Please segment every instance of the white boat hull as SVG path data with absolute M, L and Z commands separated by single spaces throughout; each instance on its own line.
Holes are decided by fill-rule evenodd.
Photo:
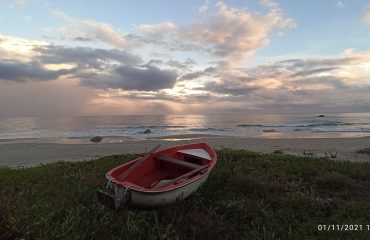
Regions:
M 207 172 L 198 179 L 188 184 L 181 187 L 164 192 L 143 192 L 135 190 L 130 190 L 131 196 L 130 203 L 138 206 L 147 207 L 154 207 L 163 205 L 176 202 L 176 201 L 181 200 L 186 198 L 198 189 L 207 179 L 209 175 L 209 172 Z

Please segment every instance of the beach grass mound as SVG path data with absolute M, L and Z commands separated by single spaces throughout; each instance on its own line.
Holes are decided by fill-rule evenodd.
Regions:
M 141 209 L 130 207 L 124 207 L 117 211 L 105 208 L 97 203 L 96 190 L 105 186 L 105 173 L 113 167 L 138 157 L 134 155 L 117 155 L 84 162 L 60 162 L 29 168 L 15 169 L 0 167 L 0 239 L 162 239 L 345 239 L 369 239 L 370 233 L 367 228 L 370 223 L 370 164 L 334 161 L 329 159 L 270 154 L 262 154 L 241 150 L 224 149 L 217 151 L 219 160 L 208 180 L 198 191 L 183 201 L 160 208 L 152 209 Z M 344 224 L 362 224 L 362 231 L 319 231 L 318 227 L 322 224 L 340 226 Z

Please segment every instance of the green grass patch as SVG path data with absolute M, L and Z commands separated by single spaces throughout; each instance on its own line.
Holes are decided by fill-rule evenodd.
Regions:
M 328 232 L 318 231 L 318 224 L 364 224 L 370 224 L 370 164 L 343 162 L 325 159 L 272 154 L 262 154 L 241 150 L 224 149 L 217 152 L 219 161 L 205 184 L 199 190 L 186 200 L 160 208 L 145 210 L 126 206 L 117 211 L 106 209 L 97 203 L 96 189 L 105 187 L 105 173 L 111 168 L 135 158 L 135 155 L 117 155 L 84 162 L 60 162 L 29 168 L 12 169 L 0 166 L 0 239 L 178 239 L 344 239 L 369 239 L 370 231 L 332 231 Z

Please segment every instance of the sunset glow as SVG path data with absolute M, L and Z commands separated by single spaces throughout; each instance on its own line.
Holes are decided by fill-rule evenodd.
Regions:
M 21 110 L 24 104 L 34 106 L 39 114 L 58 114 L 60 108 L 51 104 L 50 109 L 42 108 L 32 99 L 18 100 L 27 95 L 36 95 L 48 102 L 54 102 L 45 91 L 44 85 L 59 87 L 53 96 L 60 99 L 66 96 L 75 101 L 71 110 L 61 109 L 64 115 L 105 115 L 112 111 L 116 114 L 216 113 L 233 111 L 283 112 L 287 109 L 300 112 L 345 108 L 349 111 L 369 111 L 370 101 L 370 90 L 369 7 L 365 0 L 354 3 L 342 1 L 338 3 L 317 1 L 301 4 L 286 0 L 278 1 L 269 0 L 248 2 L 232 1 L 200 1 L 174 2 L 166 1 L 158 5 L 146 2 L 148 11 L 141 8 L 143 3 L 113 3 L 107 4 L 97 1 L 68 4 L 58 1 L 53 2 L 15 1 L 1 1 L 0 66 L 0 114 L 6 116 L 18 116 L 29 115 L 28 111 Z M 307 8 L 321 16 L 313 18 Z M 19 111 L 9 111 L 5 109 L 19 109 Z M 119 15 L 114 9 L 120 9 Z M 281 106 L 282 98 L 285 106 Z

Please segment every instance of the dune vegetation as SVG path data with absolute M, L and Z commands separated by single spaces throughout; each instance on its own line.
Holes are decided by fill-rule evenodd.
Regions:
M 117 211 L 106 208 L 97 203 L 96 190 L 105 186 L 105 172 L 118 164 L 134 159 L 135 155 L 116 155 L 85 162 L 60 162 L 28 168 L 13 169 L 6 167 L 0 167 L 0 239 L 171 239 L 344 239 L 369 239 L 370 233 L 367 228 L 370 223 L 370 164 L 335 161 L 323 158 L 299 157 L 277 154 L 262 154 L 241 150 L 224 149 L 217 151 L 219 160 L 208 181 L 195 193 L 186 200 L 160 208 L 152 209 L 140 209 L 126 206 Z M 347 230 L 319 231 L 319 225 L 329 225 L 362 224 L 362 230 L 352 231 Z

